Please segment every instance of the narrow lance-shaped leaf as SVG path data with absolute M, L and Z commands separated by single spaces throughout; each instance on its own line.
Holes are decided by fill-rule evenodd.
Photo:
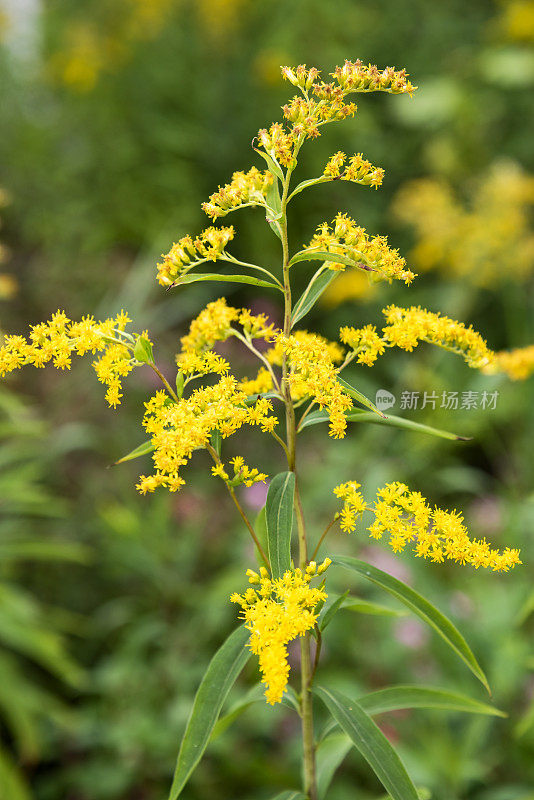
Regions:
M 431 708 L 452 711 L 506 717 L 507 714 L 494 707 L 471 698 L 463 694 L 443 689 L 407 685 L 391 686 L 357 698 L 358 704 L 369 714 L 378 714 L 391 711 L 412 708 Z
M 295 196 L 304 190 L 312 186 L 332 181 L 333 178 L 326 176 L 321 176 L 316 178 L 306 180 L 301 182 L 296 187 L 291 193 L 288 198 L 288 202 Z
M 255 152 L 259 154 L 266 162 L 271 173 L 282 181 L 285 180 L 281 169 L 277 161 L 267 153 L 260 149 L 254 148 Z
M 329 269 L 320 269 L 312 279 L 296 304 L 292 315 L 291 326 L 292 327 L 309 312 L 334 278 L 336 277 L 336 272 Z
M 355 261 L 342 254 L 332 253 L 325 251 L 304 250 L 297 253 L 290 259 L 289 266 L 291 266 L 297 263 L 307 261 L 326 261 L 343 264 L 347 266 L 358 268 L 368 271 L 375 271 L 363 263 Z
M 227 695 L 250 656 L 250 651 L 245 647 L 249 637 L 249 633 L 242 625 L 229 636 L 213 657 L 197 692 L 192 710 L 180 748 L 169 800 L 175 800 L 180 795 L 190 776 L 203 755 Z
M 293 518 L 293 511 L 295 484 L 295 476 L 293 472 L 283 472 L 275 476 L 270 483 L 266 503 L 266 519 L 269 559 L 273 578 L 280 578 L 291 566 L 291 537 Z
M 360 705 L 339 692 L 325 687 L 316 687 L 313 691 L 324 703 L 333 717 L 371 767 L 393 800 L 418 800 L 418 793 L 407 772 L 400 758 L 388 740 L 378 727 Z
M 463 441 L 469 441 L 470 437 L 465 437 L 410 420 L 390 415 L 383 417 L 379 417 L 375 414 L 356 409 L 346 413 L 346 419 L 350 422 L 366 422 L 409 430 L 450 440 Z M 298 427 L 302 430 L 309 426 L 329 421 L 329 414 L 323 410 L 319 410 L 311 413 L 304 419 L 302 425 Z
M 386 418 L 386 416 L 362 393 L 338 375 L 337 380 L 347 394 L 355 399 L 363 405 L 371 410 L 381 418 Z
M 154 450 L 154 446 L 151 440 L 147 440 L 129 453 L 115 462 L 112 466 L 115 466 L 137 458 L 147 454 Z
M 334 775 L 353 745 L 351 739 L 344 733 L 338 731 L 328 736 L 321 741 L 317 748 L 317 791 L 319 800 L 327 797 L 327 792 Z M 338 724 L 332 721 L 336 729 Z
M 168 287 L 170 289 L 179 286 L 196 282 L 203 281 L 229 282 L 240 283 L 244 283 L 269 288 L 274 288 L 282 291 L 276 283 L 264 280 L 248 275 L 209 273 L 204 274 L 198 273 L 189 273 L 180 278 Z
M 462 660 L 490 693 L 488 682 L 485 675 L 464 638 L 450 620 L 445 616 L 427 600 L 410 587 L 387 573 L 370 564 L 354 558 L 345 556 L 332 556 L 333 562 L 350 570 L 379 586 L 398 599 L 435 630 Z

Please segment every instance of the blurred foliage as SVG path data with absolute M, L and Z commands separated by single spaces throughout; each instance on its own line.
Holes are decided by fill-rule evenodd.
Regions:
M 436 308 L 473 322 L 496 350 L 534 342 L 531 202 L 534 61 L 532 0 L 426 3 L 422 0 L 253 2 L 244 0 L 51 0 L 3 7 L 0 55 L 0 183 L 9 197 L 2 234 L 9 260 L 0 277 L 1 325 L 14 332 L 64 306 L 72 317 L 90 311 L 100 318 L 126 307 L 140 325 L 172 343 L 212 291 L 194 286 L 167 297 L 156 287 L 153 264 L 170 242 L 207 224 L 199 204 L 235 171 L 257 163 L 249 143 L 256 129 L 275 118 L 288 90 L 279 79 L 279 64 L 309 63 L 326 69 L 348 58 L 407 67 L 419 89 L 413 101 L 372 95 L 361 100 L 352 146 L 335 126 L 303 159 L 304 178 L 337 149 L 360 151 L 387 171 L 383 189 L 373 193 L 332 183 L 295 201 L 291 223 L 296 241 L 308 242 L 316 225 L 342 208 L 373 232 L 388 232 L 392 245 L 412 254 L 421 275 L 408 292 L 383 286 L 371 293 L 342 274 L 311 326 L 333 337 L 340 324 L 354 318 L 355 297 L 370 321 L 379 322 L 381 307 L 392 301 Z M 155 800 L 164 797 L 196 687 L 212 652 L 236 622 L 227 598 L 252 553 L 217 485 L 193 462 L 187 488 L 175 497 L 138 498 L 133 487 L 136 465 L 105 469 L 144 438 L 137 421 L 144 393 L 133 387 L 119 417 L 103 408 L 98 391 L 80 366 L 68 376 L 18 374 L 0 399 L 0 508 L 1 797 L 47 800 Z M 496 410 L 419 409 L 405 413 L 418 421 L 474 437 L 470 443 L 457 444 L 373 426 L 356 426 L 335 449 L 326 447 L 321 425 L 304 432 L 301 447 L 308 469 L 303 491 L 319 511 L 311 526 L 319 535 L 334 504 L 329 488 L 347 474 L 359 475 L 368 492 L 397 476 L 445 507 L 463 507 L 473 535 L 523 548 L 525 566 L 509 578 L 470 573 L 391 557 L 368 542 L 339 535 L 336 545 L 355 555 L 357 548 L 383 568 L 401 573 L 451 615 L 475 646 L 506 719 L 495 721 L 416 711 L 384 716 L 383 729 L 400 747 L 409 769 L 435 800 L 532 800 L 534 780 L 534 677 L 532 576 L 534 386 L 473 374 L 454 359 L 420 348 L 416 358 L 384 357 L 372 373 L 362 366 L 349 378 L 370 397 L 381 387 L 400 397 L 401 391 L 500 391 Z M 330 681 L 349 694 L 403 681 L 447 685 L 475 696 L 478 690 L 442 647 L 412 620 L 343 613 L 334 620 L 323 664 Z M 250 798 L 252 787 L 265 786 L 265 798 L 288 785 L 299 759 L 292 715 L 255 706 L 211 746 L 203 769 L 193 776 L 187 798 Z M 354 753 L 348 756 L 329 799 L 379 800 L 380 791 Z M 276 244 L 251 213 L 236 217 L 238 257 L 261 251 L 264 260 L 279 259 Z M 279 310 L 243 291 L 237 300 L 279 318 Z M 263 500 L 249 490 L 242 495 L 252 512 Z M 381 595 L 358 585 L 357 594 L 381 602 Z M 31 410 L 39 400 L 46 427 Z M 255 678 L 252 666 L 236 693 Z M 263 460 L 276 471 L 273 450 Z M 244 456 L 255 442 L 239 443 Z

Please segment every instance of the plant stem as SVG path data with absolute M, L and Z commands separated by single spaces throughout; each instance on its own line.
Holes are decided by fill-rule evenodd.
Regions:
M 255 532 L 253 527 L 241 505 L 237 497 L 233 488 L 225 480 L 225 484 L 234 503 L 247 528 L 248 529 L 257 548 L 267 568 L 270 569 L 270 562 Z M 222 463 L 215 449 L 208 443 L 206 448 L 217 465 Z
M 179 402 L 179 399 L 176 393 L 172 388 L 167 380 L 163 374 L 155 364 L 149 363 L 149 365 L 157 375 L 160 379 L 166 388 L 170 395 L 175 401 L 175 402 Z
M 308 800 L 317 800 L 315 750 L 312 697 L 310 690 L 313 677 L 310 650 L 310 636 L 308 632 L 300 640 L 301 666 L 301 685 L 300 704 L 303 745 L 303 764 L 304 792 Z M 287 457 L 289 470 L 295 473 L 295 514 L 297 522 L 299 549 L 299 567 L 305 568 L 307 561 L 307 544 L 304 519 L 296 472 L 296 431 L 295 414 L 288 375 L 287 356 L 284 352 L 282 367 L 282 392 L 286 411 Z M 289 337 L 291 329 L 292 301 L 289 274 L 289 253 L 287 227 L 287 206 L 289 185 L 292 169 L 288 167 L 283 184 L 283 192 L 281 201 L 282 217 L 280 226 L 282 237 L 283 260 L 284 310 L 284 336 Z

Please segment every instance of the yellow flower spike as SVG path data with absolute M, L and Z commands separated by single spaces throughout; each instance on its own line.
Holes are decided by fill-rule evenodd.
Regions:
M 498 351 L 495 355 L 494 361 L 485 368 L 484 372 L 491 374 L 502 372 L 506 374 L 513 380 L 524 380 L 534 373 L 534 344 L 529 346 L 508 351 Z
M 424 497 L 418 492 L 410 491 L 405 484 L 394 482 L 379 490 L 372 510 L 375 516 L 373 523 L 367 528 L 372 538 L 379 539 L 385 534 L 389 534 L 389 544 L 395 553 L 403 551 L 409 544 L 416 555 L 438 563 L 448 560 L 453 560 L 460 564 L 469 564 L 478 569 L 479 567 L 490 568 L 494 571 L 506 571 L 521 563 L 519 550 L 506 548 L 502 552 L 491 548 L 485 540 L 474 540 L 470 539 L 461 514 L 455 510 L 451 512 L 435 507 L 431 509 Z
M 252 652 L 259 656 L 259 664 L 262 675 L 262 681 L 266 686 L 265 695 L 268 703 L 272 705 L 281 702 L 288 680 L 290 670 L 287 647 L 290 642 L 313 628 L 317 619 L 315 608 L 318 603 L 327 599 L 325 590 L 309 587 L 310 575 L 304 576 L 300 569 L 286 571 L 283 577 L 273 581 L 266 576 L 262 575 L 258 589 L 248 589 L 243 595 L 233 594 L 230 599 L 241 606 L 245 626 L 251 633 L 248 645 Z
M 107 386 L 106 399 L 111 408 L 120 404 L 122 380 L 134 369 L 132 343 L 134 339 L 124 330 L 131 320 L 123 310 L 116 317 L 97 322 L 90 316 L 82 318 L 79 322 L 71 321 L 64 312 L 58 311 L 46 322 L 31 326 L 28 340 L 22 336 L 6 336 L 0 350 L 0 377 L 25 365 L 32 365 L 40 369 L 50 362 L 57 369 L 70 369 L 72 354 L 82 356 L 88 353 L 102 353 L 92 364 L 99 381 Z
M 394 279 L 402 280 L 408 285 L 415 277 L 414 273 L 407 269 L 405 260 L 399 254 L 398 250 L 389 248 L 386 236 L 369 236 L 364 228 L 360 227 L 348 216 L 340 213 L 335 217 L 332 230 L 327 223 L 322 223 L 318 228 L 316 233 L 305 249 L 310 250 L 324 251 L 345 256 L 362 269 L 376 273 L 377 276 L 390 282 Z M 345 265 L 337 262 L 328 262 L 328 268 L 340 271 L 345 270 Z
M 273 178 L 269 171 L 261 172 L 253 166 L 248 172 L 234 172 L 230 183 L 222 187 L 215 193 L 210 196 L 208 201 L 202 204 L 203 211 L 214 220 L 238 208 L 256 205 L 266 205 L 266 192 L 272 184 Z
M 337 371 L 334 364 L 341 361 L 343 357 L 343 350 L 337 343 L 331 342 L 316 334 L 311 334 L 304 331 L 299 331 L 286 338 L 282 333 L 277 337 L 275 345 L 266 355 L 271 364 L 281 364 L 284 351 L 287 355 L 289 366 L 289 380 L 292 398 L 296 400 L 308 397 L 314 398 L 321 408 L 326 407 L 330 418 L 330 437 L 341 438 L 345 435 L 346 427 L 345 411 L 352 407 L 352 400 L 343 390 L 337 379 Z
M 203 230 L 194 241 L 187 235 L 174 244 L 167 254 L 162 254 L 163 261 L 157 264 L 157 279 L 161 286 L 169 286 L 201 261 L 207 260 L 216 261 L 223 253 L 226 246 L 233 238 L 235 232 L 233 226 L 220 228 L 212 227 Z
M 491 365 L 496 355 L 488 348 L 486 341 L 470 326 L 468 327 L 439 313 L 430 312 L 420 307 L 401 308 L 392 304 L 383 310 L 387 324 L 383 329 L 384 339 L 388 344 L 397 346 L 404 350 L 411 351 L 418 345 L 419 341 L 425 341 L 456 353 L 462 355 L 469 366 L 475 368 L 482 368 Z
M 362 494 L 359 492 L 360 484 L 354 481 L 340 484 L 340 485 L 334 488 L 334 494 L 340 499 L 344 500 L 344 505 L 339 515 L 341 529 L 346 532 L 351 533 L 355 530 L 358 517 L 367 509 L 367 505 L 363 498 Z

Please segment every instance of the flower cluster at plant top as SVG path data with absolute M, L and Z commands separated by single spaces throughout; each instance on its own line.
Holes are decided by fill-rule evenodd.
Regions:
M 289 81 L 301 91 L 302 96 L 297 95 L 282 108 L 286 124 L 276 122 L 268 129 L 260 129 L 257 136 L 260 146 L 280 164 L 284 166 L 293 166 L 296 152 L 305 138 L 315 138 L 320 135 L 319 127 L 330 122 L 340 121 L 356 113 L 357 107 L 354 103 L 345 101 L 348 95 L 359 92 L 381 91 L 398 94 L 406 93 L 411 95 L 416 88 L 409 81 L 405 70 L 398 71 L 389 67 L 381 71 L 374 65 L 365 65 L 359 60 L 352 62 L 347 60 L 342 67 L 338 67 L 331 75 L 333 82 L 319 81 L 320 71 L 314 67 L 307 69 L 305 65 L 300 65 L 295 69 L 286 66 L 282 68 L 282 76 Z
M 269 171 L 260 172 L 256 167 L 252 167 L 248 172 L 237 171 L 233 173 L 231 182 L 219 188 L 218 192 L 212 194 L 207 202 L 202 203 L 202 210 L 212 219 L 226 215 L 228 212 L 245 206 L 266 205 L 266 193 L 273 182 L 273 177 Z
M 174 244 L 167 254 L 162 254 L 163 261 L 157 264 L 157 279 L 161 286 L 170 286 L 177 278 L 182 277 L 194 267 L 206 261 L 215 261 L 223 255 L 226 246 L 234 237 L 235 229 L 231 226 L 222 228 L 210 227 L 203 231 L 193 240 L 191 236 L 187 235 Z
M 323 588 L 311 588 L 309 584 L 314 577 L 323 573 L 331 562 L 328 558 L 319 566 L 312 562 L 304 572 L 300 569 L 288 571 L 279 579 L 271 579 L 263 566 L 258 574 L 251 570 L 246 571 L 250 583 L 258 588 L 250 588 L 242 595 L 234 593 L 230 599 L 241 606 L 245 626 L 251 633 L 248 645 L 254 654 L 259 656 L 259 664 L 262 675 L 262 681 L 267 687 L 265 694 L 268 703 L 272 705 L 280 702 L 287 684 L 290 670 L 287 647 L 289 642 L 311 630 L 315 625 L 318 615 L 315 611 L 317 604 L 326 600 L 327 595 Z
M 73 354 L 82 356 L 89 352 L 93 354 L 103 351 L 103 355 L 92 363 L 99 381 L 107 386 L 106 399 L 109 405 L 114 407 L 120 404 L 122 383 L 121 379 L 128 375 L 138 363 L 133 356 L 135 336 L 125 332 L 126 325 L 131 321 L 123 310 L 114 318 L 109 318 L 103 321 L 96 321 L 90 316 L 84 318 L 79 322 L 71 321 L 63 311 L 57 311 L 49 321 L 30 326 L 29 340 L 22 336 L 14 335 L 7 335 L 0 350 L 0 376 L 26 365 L 42 367 L 51 362 L 58 369 L 70 369 Z M 149 342 L 146 331 L 141 335 Z
M 347 157 L 345 153 L 340 151 L 331 156 L 323 172 L 324 177 L 332 179 L 339 179 L 359 183 L 363 185 L 369 185 L 376 189 L 383 184 L 384 170 L 375 166 L 365 159 L 361 153 L 356 154 L 349 159 L 348 165 L 344 167 Z
M 438 268 L 446 272 L 447 276 L 454 275 L 483 286 L 513 281 L 524 281 L 532 273 L 534 266 L 534 236 L 530 229 L 530 212 L 534 199 L 534 176 L 527 174 L 514 162 L 504 161 L 495 164 L 471 192 L 468 205 L 464 207 L 448 185 L 443 181 L 427 178 L 409 182 L 398 194 L 394 204 L 394 210 L 398 218 L 414 227 L 417 238 L 409 257 L 416 267 L 423 271 Z
M 367 529 L 371 537 L 380 540 L 385 533 L 389 534 L 389 544 L 395 553 L 402 552 L 409 543 L 416 555 L 440 563 L 447 559 L 478 567 L 490 568 L 495 571 L 506 571 L 521 563 L 518 549 L 505 548 L 502 552 L 491 548 L 485 540 L 474 540 L 470 539 L 461 514 L 455 511 L 450 512 L 435 507 L 431 509 L 426 500 L 419 492 L 410 491 L 404 483 L 393 482 L 378 490 L 376 503 L 369 507 L 358 490 L 361 486 L 355 482 L 342 484 L 334 489 L 336 496 L 345 501 L 340 515 L 342 531 L 351 532 L 355 530 L 357 517 L 367 509 L 374 513 L 375 519 Z
M 339 213 L 334 219 L 332 228 L 326 223 L 321 224 L 309 244 L 304 247 L 306 251 L 326 252 L 342 256 L 350 260 L 357 267 L 377 273 L 376 277 L 388 280 L 397 279 L 403 280 L 406 284 L 410 284 L 415 277 L 414 273 L 407 269 L 405 260 L 400 256 L 398 250 L 388 247 L 386 236 L 379 236 L 369 237 L 364 228 L 360 227 L 349 217 L 345 214 Z M 329 261 L 327 266 L 333 270 L 341 271 L 345 269 L 345 263 Z

